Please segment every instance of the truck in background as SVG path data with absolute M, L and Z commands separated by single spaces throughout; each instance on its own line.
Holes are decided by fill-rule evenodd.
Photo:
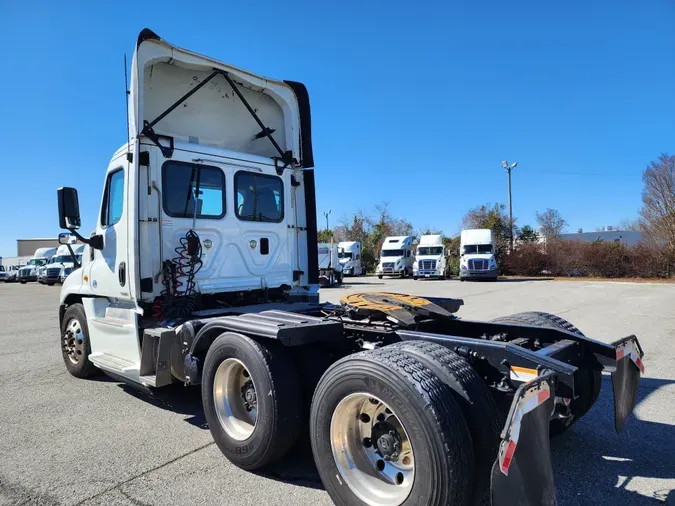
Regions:
M 362 262 L 361 243 L 357 241 L 347 241 L 338 243 L 338 255 L 339 261 L 342 267 L 343 276 L 357 276 L 366 274 L 365 267 Z
M 66 277 L 72 272 L 75 267 L 75 262 L 80 266 L 82 256 L 85 246 L 83 243 L 72 248 L 76 258 L 74 260 L 67 245 L 63 245 L 58 248 L 56 253 L 50 260 L 48 264 L 40 267 L 40 271 L 38 277 L 38 282 L 52 286 L 56 283 L 63 283 Z
M 445 248 L 443 244 L 441 235 L 424 235 L 420 238 L 420 242 L 417 247 L 413 265 L 413 279 L 417 280 L 419 277 L 428 278 L 433 278 L 447 279 L 449 272 L 449 266 Z
M 488 279 L 493 281 L 497 280 L 498 274 L 493 233 L 491 229 L 470 229 L 461 231 L 460 246 L 460 280 L 463 281 L 467 279 Z
M 37 281 L 38 271 L 39 267 L 48 263 L 51 257 L 55 255 L 57 248 L 38 248 L 31 259 L 29 260 L 27 264 L 19 269 L 17 277 L 19 282 L 23 284 L 27 282 L 32 282 Z
M 413 248 L 411 236 L 395 236 L 393 237 L 387 237 L 383 243 L 376 271 L 378 278 L 382 279 L 384 275 L 391 276 L 399 276 L 402 278 L 413 274 Z
M 0 265 L 0 281 L 1 281 L 5 282 L 8 278 L 8 273 L 3 265 Z
M 317 248 L 318 254 L 319 276 L 319 283 L 321 287 L 331 287 L 337 284 L 341 284 L 343 279 L 343 267 L 339 260 L 338 247 L 338 243 L 318 243 Z

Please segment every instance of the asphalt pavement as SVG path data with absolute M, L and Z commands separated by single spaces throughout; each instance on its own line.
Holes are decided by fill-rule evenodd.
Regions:
M 11 505 L 295 505 L 332 505 L 322 487 L 306 443 L 264 473 L 245 472 L 228 463 L 213 442 L 202 413 L 199 389 L 176 386 L 151 396 L 102 376 L 87 380 L 74 379 L 65 371 L 60 352 L 57 314 L 59 286 L 0 284 L 0 506 Z M 388 280 L 369 278 L 346 278 L 345 287 L 322 290 L 322 299 L 335 302 L 347 292 L 384 291 L 463 298 L 465 303 L 458 315 L 468 318 L 488 319 L 521 311 L 540 310 L 560 315 L 578 326 L 587 335 L 606 342 L 634 333 L 639 337 L 646 353 L 646 374 L 641 383 L 635 413 L 620 436 L 613 431 L 613 406 L 610 376 L 604 376 L 602 393 L 595 407 L 569 431 L 551 443 L 559 505 L 654 505 L 675 499 L 675 284 L 503 280 L 496 283 L 483 282 Z

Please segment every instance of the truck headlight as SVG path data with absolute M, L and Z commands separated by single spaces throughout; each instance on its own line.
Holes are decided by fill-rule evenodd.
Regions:
M 31 269 L 30 274 L 28 274 L 32 276 L 36 275 L 37 272 L 36 269 Z
M 467 266 L 463 264 L 462 266 L 461 264 L 461 269 L 462 271 L 466 271 L 467 270 Z

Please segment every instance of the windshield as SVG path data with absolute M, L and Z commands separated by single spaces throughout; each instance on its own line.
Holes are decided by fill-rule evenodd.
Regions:
M 60 255 L 52 258 L 52 262 L 50 263 L 72 263 L 72 257 L 69 255 Z
M 338 255 L 339 257 L 340 258 L 351 259 L 353 258 L 353 254 L 352 252 L 348 252 L 340 251 Z
M 27 265 L 30 265 L 39 266 L 47 264 L 48 260 L 43 258 L 39 258 L 41 259 L 30 259 Z
M 465 245 L 463 249 L 463 254 L 489 254 L 493 253 L 493 246 L 490 244 L 483 244 L 479 245 Z
M 382 257 L 397 257 L 402 256 L 404 255 L 404 251 L 400 249 L 396 250 L 382 250 Z
M 432 255 L 435 256 L 442 255 L 443 253 L 443 247 L 418 247 L 417 251 L 417 255 L 422 256 Z

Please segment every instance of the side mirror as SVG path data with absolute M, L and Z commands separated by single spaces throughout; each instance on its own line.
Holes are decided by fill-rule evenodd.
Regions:
M 57 189 L 58 197 L 59 223 L 61 229 L 75 230 L 79 229 L 81 224 L 80 217 L 78 194 L 76 188 L 65 187 Z
M 74 236 L 68 233 L 60 233 L 58 237 L 58 242 L 63 245 L 74 244 L 77 242 L 77 238 Z

